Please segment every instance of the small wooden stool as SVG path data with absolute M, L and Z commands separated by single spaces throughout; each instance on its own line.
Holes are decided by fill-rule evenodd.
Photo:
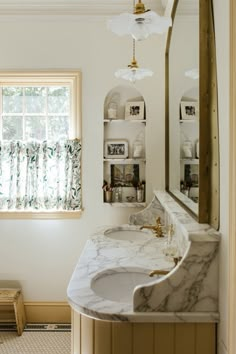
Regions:
M 5 288 L 0 288 L 0 305 L 8 305 L 12 304 L 14 306 L 14 310 L 16 322 L 17 332 L 19 336 L 22 335 L 26 322 L 26 320 L 23 301 L 23 297 L 21 291 L 21 289 Z

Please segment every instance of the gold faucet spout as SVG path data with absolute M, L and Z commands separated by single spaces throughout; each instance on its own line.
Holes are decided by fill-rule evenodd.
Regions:
M 154 226 L 148 225 L 144 225 L 140 227 L 140 231 L 141 230 L 145 228 L 148 229 L 152 229 L 152 230 L 156 227 Z
M 154 270 L 150 272 L 149 275 L 151 277 L 153 277 L 155 275 L 165 275 L 169 273 L 169 271 L 163 270 Z
M 144 229 L 144 228 L 153 230 L 153 231 L 156 235 L 158 237 L 164 237 L 163 232 L 163 225 L 161 224 L 161 220 L 159 216 L 156 221 L 156 225 L 144 225 L 140 227 L 140 230 Z
M 154 270 L 149 273 L 149 276 L 152 277 L 155 275 L 165 275 L 167 274 L 175 268 L 180 261 L 181 261 L 182 257 L 173 257 L 174 264 L 175 264 L 173 268 L 170 270 L 169 271 L 165 270 Z

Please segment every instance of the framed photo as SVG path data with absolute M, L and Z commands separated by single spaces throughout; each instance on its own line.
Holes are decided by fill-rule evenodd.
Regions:
M 121 186 L 122 187 L 136 187 L 139 181 L 139 164 L 111 164 L 110 166 L 111 172 L 110 170 L 111 178 L 111 184 L 115 187 Z
M 130 120 L 143 120 L 144 118 L 144 101 L 141 101 L 137 102 L 126 102 L 125 111 L 125 119 Z
M 104 154 L 105 158 L 127 158 L 128 156 L 128 141 L 124 140 L 107 140 L 106 142 L 105 140 L 104 150 Z
M 196 102 L 181 101 L 181 116 L 182 120 L 191 120 L 196 118 L 197 116 L 198 118 L 198 110 L 199 110 L 198 106 L 198 102 L 194 101 Z

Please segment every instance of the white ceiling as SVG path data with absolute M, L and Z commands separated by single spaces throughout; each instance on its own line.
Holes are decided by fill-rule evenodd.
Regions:
M 133 0 L 57 0 L 0 0 L 0 16 L 21 15 L 25 16 L 30 15 L 72 15 L 105 15 L 103 16 L 117 14 L 126 11 L 131 13 L 133 6 Z M 164 14 L 165 9 L 168 4 L 173 2 L 173 0 L 143 0 L 145 7 L 157 12 L 160 14 Z M 179 3 L 183 12 L 191 13 L 196 6 L 199 0 L 179 0 Z
M 131 12 L 133 7 L 133 0 L 68 0 L 7 0 L 0 0 L 0 15 L 15 14 L 34 14 L 47 13 L 51 15 L 55 14 L 66 15 L 106 15 L 117 14 L 126 11 Z M 149 8 L 155 11 L 163 12 L 163 8 L 161 0 L 146 0 L 145 3 L 146 8 Z

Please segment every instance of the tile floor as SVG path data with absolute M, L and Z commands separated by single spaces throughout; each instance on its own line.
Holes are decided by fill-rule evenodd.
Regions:
M 0 331 L 0 354 L 70 354 L 71 342 L 71 335 L 70 331 L 53 331 L 49 330 L 45 331 L 24 331 L 22 336 L 18 336 L 15 331 Z

